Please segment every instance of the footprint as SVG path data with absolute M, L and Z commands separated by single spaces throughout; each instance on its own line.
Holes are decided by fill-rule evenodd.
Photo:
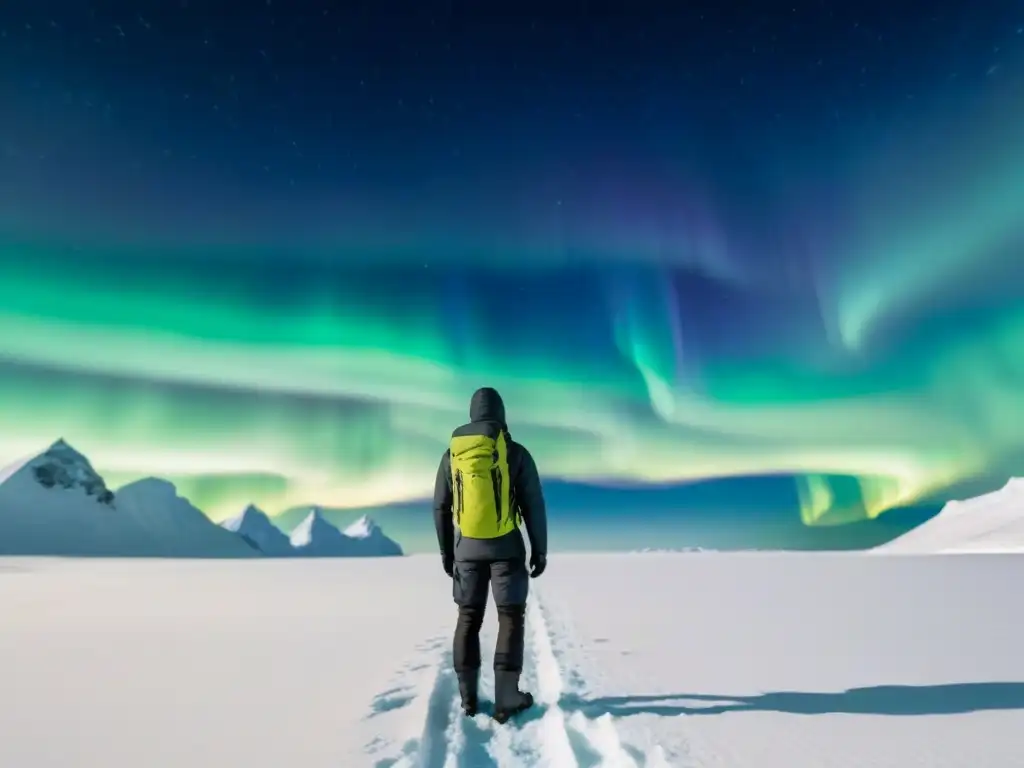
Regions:
M 415 692 L 411 689 L 407 687 L 398 687 L 380 693 L 376 695 L 371 703 L 371 710 L 366 719 L 368 720 L 380 715 L 399 709 L 408 705 L 415 699 Z

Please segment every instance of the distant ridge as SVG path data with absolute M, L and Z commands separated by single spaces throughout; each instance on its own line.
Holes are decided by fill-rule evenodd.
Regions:
M 962 501 L 951 501 L 944 506 L 938 515 L 890 542 L 875 548 L 874 552 L 896 554 L 995 552 L 1024 552 L 1024 479 L 1015 478 L 1010 480 L 1000 490 Z
M 112 492 L 87 458 L 61 438 L 40 453 L 13 463 L 0 471 L 0 555 L 32 555 L 164 557 L 257 557 L 258 553 L 239 539 L 220 528 L 186 500 L 178 496 L 172 483 L 154 478 L 143 479 Z
M 325 519 L 318 507 L 310 512 L 290 538 L 278 529 L 266 514 L 251 504 L 238 516 L 217 525 L 179 493 L 173 483 L 157 477 L 142 478 L 112 491 L 86 457 L 61 438 L 41 452 L 0 468 L 0 555 L 46 555 L 128 557 L 233 558 L 315 556 L 319 557 L 382 557 L 403 555 L 403 550 L 370 518 L 364 515 L 342 531 Z

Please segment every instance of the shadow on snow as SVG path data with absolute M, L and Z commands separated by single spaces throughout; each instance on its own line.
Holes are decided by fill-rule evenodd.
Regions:
M 742 696 L 690 693 L 604 697 L 595 699 L 565 698 L 560 704 L 566 711 L 580 711 L 588 717 L 598 717 L 607 713 L 617 718 L 641 715 L 669 716 L 686 715 L 714 715 L 732 712 L 777 712 L 802 715 L 857 714 L 896 716 L 959 714 L 979 711 L 1024 709 L 1024 682 L 987 682 L 916 686 L 881 686 L 851 689 L 840 692 L 806 692 L 784 691 Z

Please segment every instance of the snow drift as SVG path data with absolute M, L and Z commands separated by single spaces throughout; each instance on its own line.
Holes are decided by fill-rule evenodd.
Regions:
M 935 517 L 888 543 L 875 548 L 875 552 L 889 553 L 1024 552 L 1024 479 L 1012 479 L 998 491 L 971 499 L 948 502 Z

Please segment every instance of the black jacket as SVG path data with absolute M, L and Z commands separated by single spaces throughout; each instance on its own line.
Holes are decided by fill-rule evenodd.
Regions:
M 499 394 L 491 388 L 483 388 L 474 393 L 470 407 L 470 422 L 495 422 L 505 429 L 508 443 L 508 458 L 513 504 L 518 507 L 530 541 L 531 551 L 547 556 L 547 529 L 546 510 L 539 473 L 533 458 L 525 447 L 511 439 L 505 421 L 504 405 Z M 441 458 L 435 481 L 433 510 L 439 547 L 443 558 L 474 560 L 481 559 L 506 559 L 524 554 L 522 538 L 518 530 L 494 540 L 470 539 L 458 536 L 454 527 L 452 511 L 453 495 L 449 451 L 445 451 Z

